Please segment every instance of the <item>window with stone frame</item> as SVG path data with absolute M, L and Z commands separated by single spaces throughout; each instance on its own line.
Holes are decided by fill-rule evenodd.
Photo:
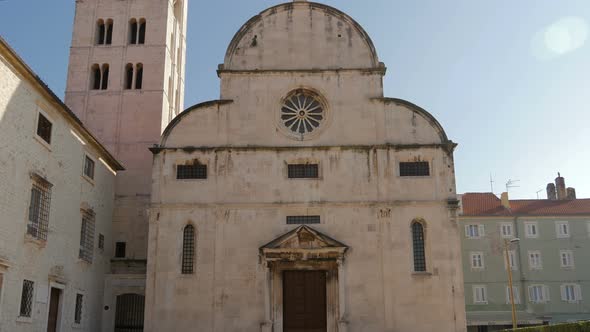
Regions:
M 569 250 L 561 250 L 560 253 L 560 264 L 562 268 L 573 268 L 574 266 L 574 260 L 573 251 Z
M 74 315 L 74 323 L 79 325 L 82 321 L 83 305 L 83 294 L 76 294 L 75 308 Z
M 547 286 L 543 285 L 532 285 L 528 287 L 529 293 L 529 301 L 533 303 L 545 303 L 549 301 L 549 289 Z
M 484 285 L 474 285 L 473 288 L 473 300 L 474 304 L 486 304 L 488 303 L 487 294 L 487 287 Z
M 40 113 L 38 113 L 38 119 L 37 124 L 36 135 L 48 144 L 51 144 L 52 132 L 52 122 L 49 120 L 47 118 L 44 114 Z
M 95 167 L 95 161 L 92 159 L 87 155 L 85 157 L 83 174 L 90 179 L 94 179 Z
M 536 250 L 534 251 L 530 251 L 528 252 L 529 260 L 529 268 L 532 270 L 538 270 L 542 269 L 542 261 L 541 252 Z
M 288 164 L 288 178 L 293 179 L 318 178 L 319 176 L 319 164 Z
M 399 165 L 400 177 L 411 177 L 430 176 L 430 167 L 429 162 L 425 161 L 418 162 L 400 162 Z
M 52 185 L 47 180 L 36 174 L 32 174 L 31 177 L 33 181 L 31 192 L 28 217 L 27 234 L 39 240 L 47 240 L 50 209 L 51 197 L 51 191 Z
M 200 179 L 207 179 L 207 165 L 202 164 L 195 162 L 196 163 L 185 165 L 177 165 L 177 179 L 181 180 Z
M 93 257 L 94 242 L 95 220 L 95 213 L 91 210 L 83 210 L 82 213 L 82 217 L 81 230 L 80 241 L 79 258 L 89 263 L 92 263 Z
M 484 261 L 484 256 L 483 252 L 471 252 L 470 255 L 471 268 L 474 269 L 484 269 L 485 266 Z
M 582 300 L 582 293 L 581 286 L 577 284 L 562 284 L 560 287 L 561 293 L 561 297 L 562 301 L 565 301 L 571 303 L 576 303 Z
M 412 230 L 413 251 L 414 265 L 414 272 L 425 272 L 427 269 L 426 265 L 425 248 L 425 238 L 424 225 L 418 221 L 414 221 L 411 226 Z
M 23 280 L 22 290 L 21 295 L 21 299 L 19 315 L 21 317 L 25 317 L 30 318 L 32 314 L 33 304 L 34 282 L 29 280 Z
M 514 303 L 516 304 L 520 304 L 520 295 L 518 289 L 518 287 L 514 286 L 513 285 L 512 291 L 513 289 Z M 510 287 L 508 286 L 506 286 L 506 302 L 507 304 L 511 304 L 510 297 Z
M 116 242 L 115 247 L 115 258 L 125 258 L 126 256 L 126 242 Z
M 182 259 L 182 265 L 181 274 L 194 274 L 195 246 L 195 230 L 193 225 L 187 225 L 183 231 L 183 236 Z
M 536 222 L 526 222 L 524 223 L 525 227 L 525 236 L 528 238 L 538 238 L 539 234 L 538 223 Z

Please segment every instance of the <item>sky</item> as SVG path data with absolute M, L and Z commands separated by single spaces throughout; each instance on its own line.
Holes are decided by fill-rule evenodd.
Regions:
M 426 109 L 440 121 L 450 139 L 459 144 L 455 154 L 455 162 L 458 192 L 489 192 L 502 193 L 511 179 L 515 184 L 509 188 L 510 198 L 545 198 L 546 183 L 553 182 L 559 171 L 565 177 L 567 186 L 575 187 L 579 198 L 590 198 L 590 0 L 361 0 L 326 0 L 321 2 L 335 7 L 349 14 L 363 26 L 374 42 L 380 59 L 388 68 L 384 83 L 385 96 L 406 99 Z M 74 0 L 0 0 L 0 34 L 62 99 L 64 94 L 74 11 Z M 266 8 L 281 2 L 268 0 L 222 0 L 208 1 L 190 0 L 188 17 L 185 107 L 204 101 L 219 98 L 219 82 L 216 71 L 234 34 L 248 19 Z

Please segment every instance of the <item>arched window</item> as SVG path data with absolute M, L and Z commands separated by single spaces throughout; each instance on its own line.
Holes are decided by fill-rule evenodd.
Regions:
M 112 44 L 113 26 L 113 21 L 112 19 L 108 19 L 106 25 L 106 39 L 105 44 L 110 45 Z
M 195 242 L 195 233 L 194 226 L 188 224 L 183 231 L 183 236 L 182 259 L 182 271 L 181 269 L 182 274 L 192 274 L 194 271 Z
M 134 71 L 133 65 L 130 63 L 128 63 L 125 68 L 125 89 L 132 89 L 133 85 L 132 86 L 133 81 L 133 77 Z
M 102 69 L 102 75 L 101 86 L 101 90 L 106 90 L 108 89 L 109 71 L 109 65 L 107 64 L 103 64 Z
M 137 23 L 136 19 L 131 19 L 129 23 L 130 24 L 129 33 L 129 44 L 137 44 L 137 43 L 138 23 Z
M 420 221 L 414 221 L 411 226 L 412 232 L 413 247 L 414 265 L 414 272 L 425 272 L 426 270 L 425 245 L 424 226 Z
M 144 19 L 140 19 L 139 24 L 138 40 L 138 44 L 143 44 L 145 43 L 146 25 L 146 20 Z
M 136 72 L 135 89 L 142 89 L 143 71 L 143 65 L 140 63 L 136 65 Z
M 106 34 L 104 21 L 101 19 L 97 21 L 97 27 L 96 40 L 96 44 L 100 45 L 104 44 L 105 40 L 105 36 Z
M 94 90 L 99 90 L 101 85 L 100 86 L 101 78 L 101 72 L 100 68 L 98 64 L 94 64 L 91 69 L 91 88 Z

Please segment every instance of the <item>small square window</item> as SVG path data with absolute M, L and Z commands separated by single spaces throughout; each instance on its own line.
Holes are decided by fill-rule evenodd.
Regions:
M 207 179 L 207 165 L 197 164 L 191 165 L 177 165 L 177 179 Z
M 319 164 L 289 164 L 288 167 L 288 177 L 293 179 L 312 178 L 319 178 Z
M 126 243 L 124 242 L 116 242 L 115 255 L 116 258 L 125 258 L 126 256 Z
M 400 162 L 399 166 L 400 168 L 400 177 L 426 176 L 430 176 L 430 171 L 429 162 Z
M 89 156 L 85 156 L 84 173 L 84 175 L 91 179 L 94 179 L 95 166 L 95 162 Z
M 38 116 L 37 130 L 36 132 L 39 137 L 49 144 L 51 144 L 52 128 L 52 124 L 43 114 L 39 113 Z

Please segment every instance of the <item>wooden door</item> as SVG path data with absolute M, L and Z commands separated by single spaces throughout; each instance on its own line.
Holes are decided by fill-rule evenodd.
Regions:
M 59 303 L 61 291 L 56 288 L 51 288 L 49 311 L 47 330 L 47 332 L 57 332 L 57 326 L 59 310 Z
M 327 328 L 326 287 L 326 271 L 285 271 L 283 277 L 283 316 L 284 332 L 326 332 Z

